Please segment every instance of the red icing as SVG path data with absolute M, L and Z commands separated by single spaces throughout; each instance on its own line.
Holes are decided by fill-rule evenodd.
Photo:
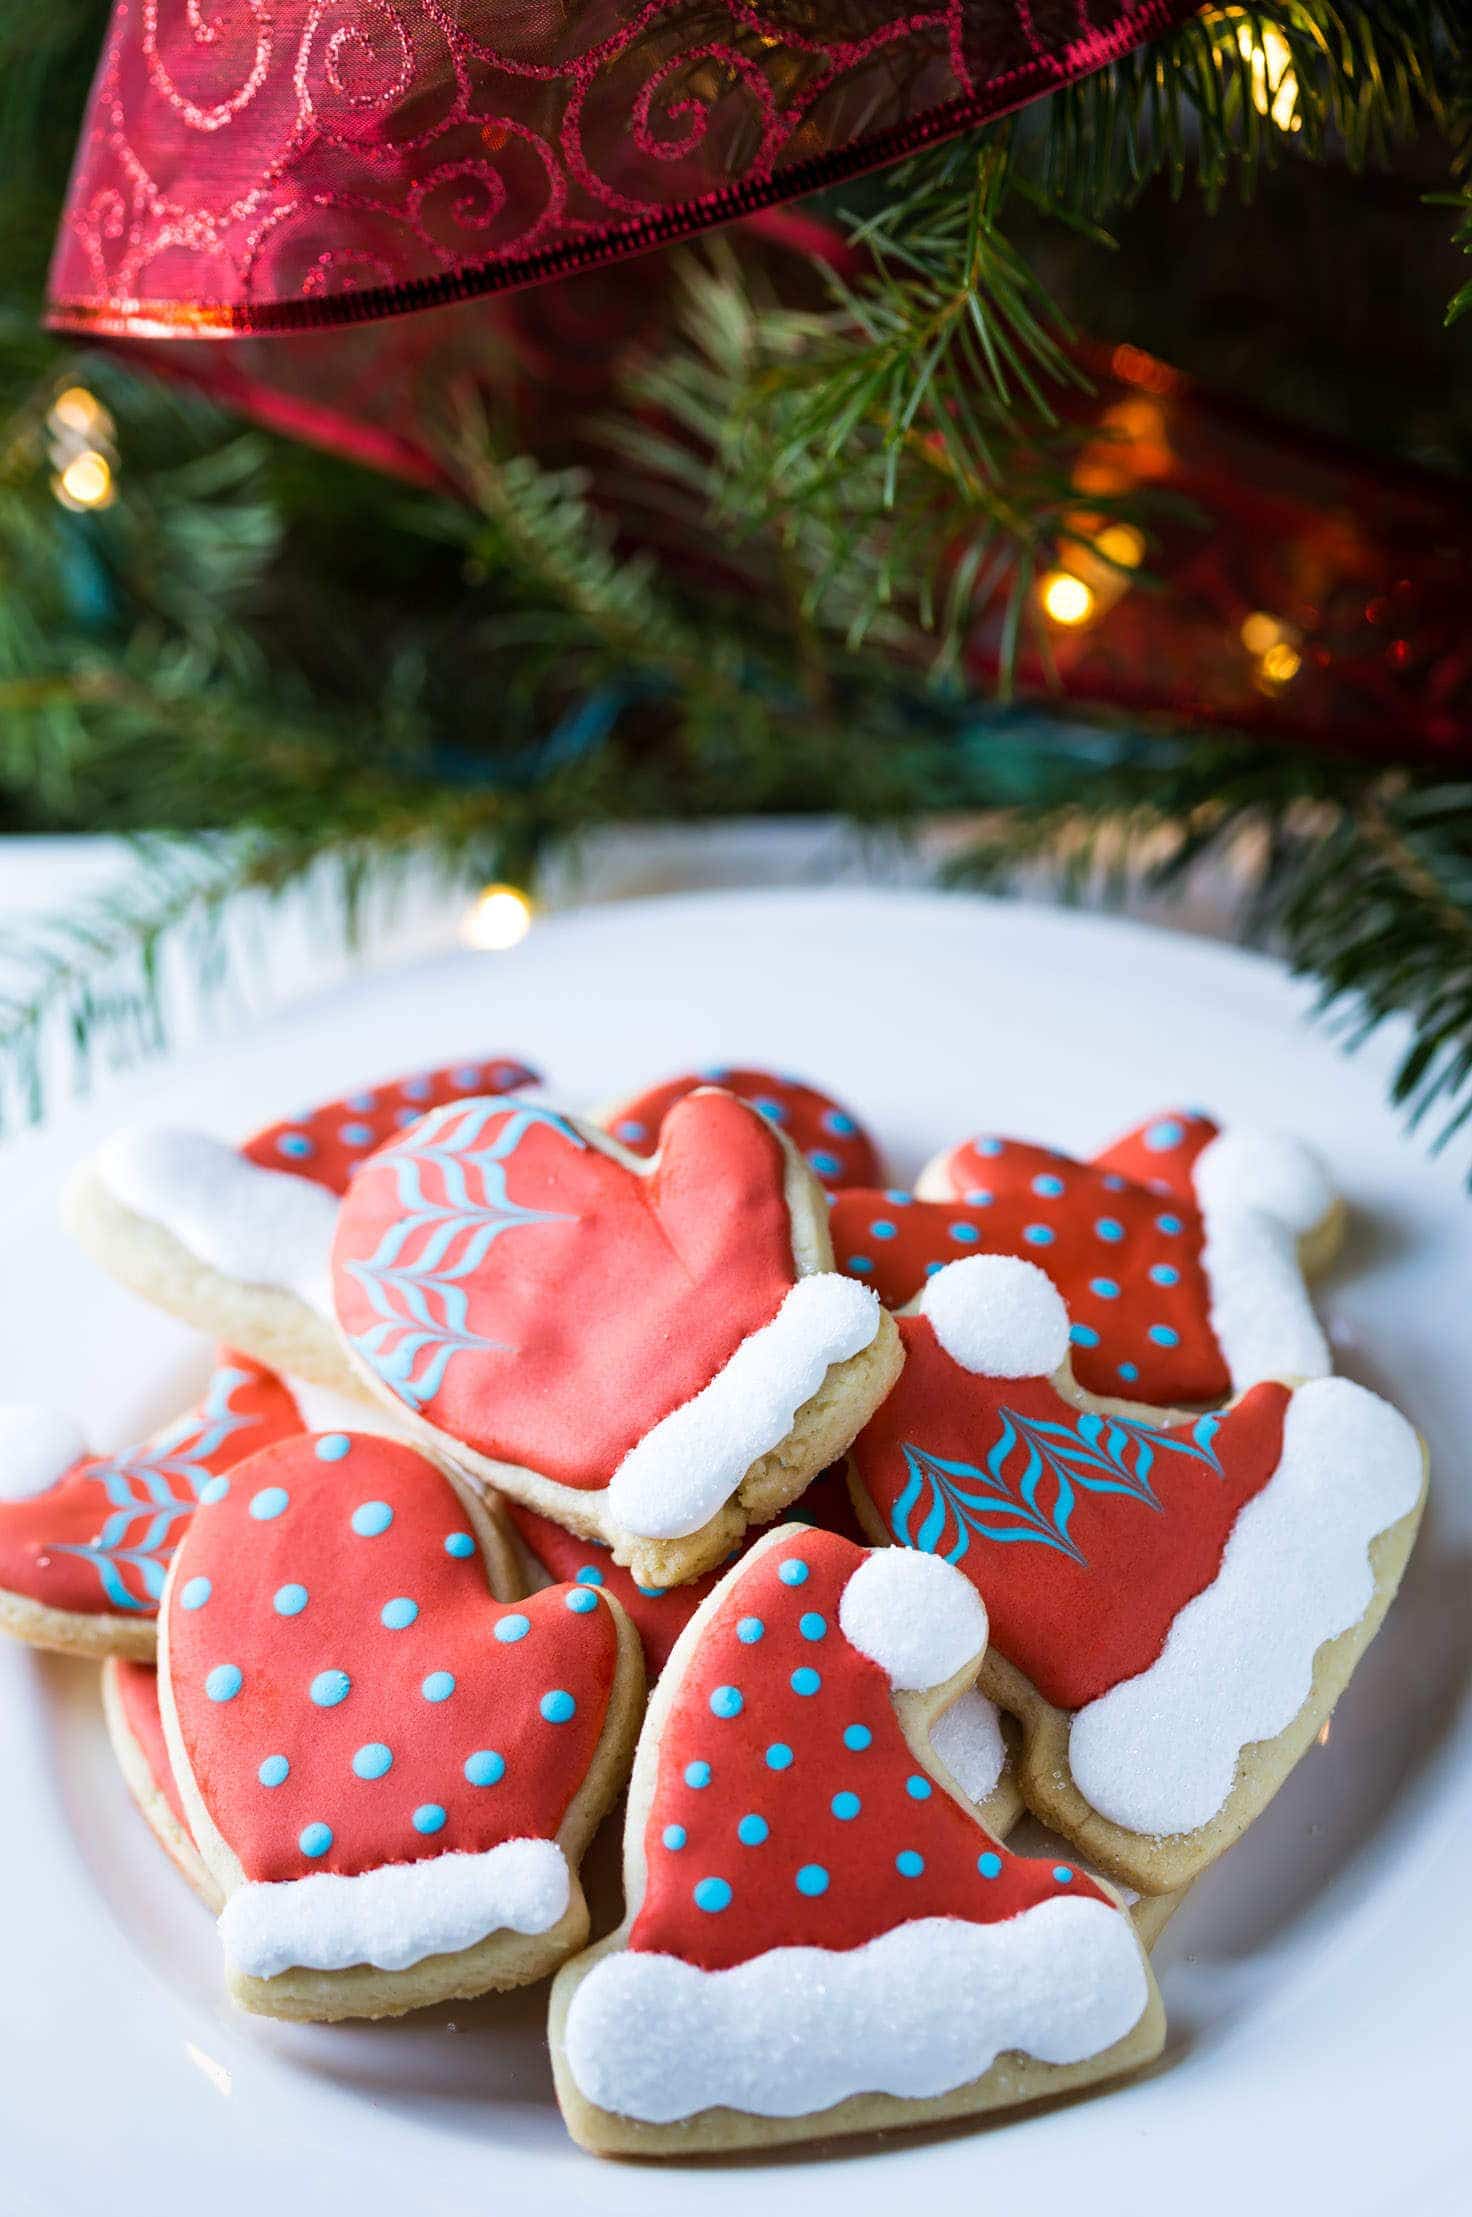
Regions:
M 157 1670 L 150 1664 L 115 1659 L 110 1665 L 114 1693 L 129 1732 L 141 1756 L 153 1785 L 161 1792 L 174 1816 L 187 1833 L 188 1823 L 167 1752 L 159 1704 Z
M 965 1371 L 946 1354 L 925 1317 L 900 1320 L 907 1359 L 896 1388 L 856 1442 L 851 1456 L 856 1481 L 888 1533 L 915 1545 L 933 1517 L 924 1544 L 953 1558 L 985 1597 L 992 1645 L 1056 1707 L 1074 1710 L 1154 1663 L 1181 1608 L 1215 1579 L 1236 1515 L 1268 1482 L 1278 1463 L 1289 1390 L 1272 1382 L 1258 1385 L 1222 1416 L 1151 1428 L 1149 1441 L 1128 1444 L 1116 1423 L 1124 1466 L 1105 1470 L 1084 1461 L 1083 1470 L 1111 1484 L 1133 1487 L 1148 1455 L 1147 1482 L 1158 1508 L 1132 1491 L 1089 1491 L 1073 1472 L 1073 1504 L 1060 1532 L 1054 1516 L 1066 1503 L 1045 1454 L 1029 1481 L 1029 1444 L 1022 1436 L 988 1463 L 1018 1420 L 1066 1427 L 1081 1455 L 1080 1412 L 1045 1379 L 990 1380 Z M 992 1538 L 947 1506 L 924 1467 L 919 1487 L 907 1446 L 923 1457 L 969 1466 L 973 1476 L 950 1474 L 950 1482 L 981 1499 L 973 1517 L 1012 1536 Z M 1195 1444 L 1205 1426 L 1216 1467 L 1199 1453 L 1173 1452 L 1168 1443 Z
M 504 1094 L 539 1082 L 539 1073 L 513 1056 L 493 1056 L 466 1060 L 362 1089 L 345 1098 L 319 1106 L 303 1116 L 274 1122 L 245 1141 L 239 1152 L 261 1167 L 283 1170 L 344 1194 L 356 1169 L 372 1150 L 397 1136 L 406 1125 L 437 1106 L 468 1098 Z
M 613 1595 L 625 1609 L 640 1634 L 650 1679 L 659 1676 L 681 1631 L 724 1574 L 727 1564 L 694 1581 L 664 1590 L 638 1586 L 628 1570 L 614 1563 L 606 1547 L 580 1539 L 552 1521 L 517 1503 L 507 1503 L 509 1515 L 530 1552 L 543 1569 L 558 1579 L 592 1583 Z M 863 1541 L 846 1486 L 846 1465 L 836 1463 L 819 1476 L 787 1513 L 788 1517 Z M 760 1535 L 753 1530 L 746 1545 L 754 1544 Z
M 1074 1371 L 1087 1391 L 1155 1403 L 1209 1404 L 1227 1398 L 1232 1382 L 1210 1321 L 1210 1288 L 1201 1263 L 1205 1231 L 1190 1186 L 1194 1161 L 1219 1128 L 1207 1118 L 1184 1111 L 1165 1111 L 1135 1129 L 1089 1163 L 1020 1140 L 973 1139 L 953 1149 L 941 1165 L 952 1194 L 969 1205 L 913 1202 L 866 1219 L 851 1197 L 835 1205 L 834 1250 L 839 1266 L 879 1288 L 884 1299 L 907 1300 L 923 1284 L 926 1262 L 983 1252 L 1020 1256 L 1041 1266 L 1064 1296 L 1075 1324 Z M 885 1243 L 864 1232 L 875 1219 L 895 1223 L 899 1236 Z M 962 1244 L 948 1235 L 953 1222 L 978 1232 L 977 1242 Z M 1061 1179 L 1062 1194 L 1037 1191 L 1037 1180 Z M 1161 1346 L 1149 1336 L 1153 1327 L 1175 1334 L 1174 1343 Z M 1150 1145 L 1146 1136 L 1178 1134 L 1173 1146 Z M 855 1256 L 874 1262 L 872 1274 L 853 1270 Z M 1177 1274 L 1164 1285 L 1150 1275 L 1158 1270 Z M 1027 1236 L 1038 1227 L 1052 1236 L 1044 1243 Z M 1114 1295 L 1097 1290 L 1098 1280 L 1118 1288 Z
M 411 1132 L 363 1166 L 343 1203 L 334 1249 L 335 1291 L 340 1325 L 400 1396 L 411 1400 L 442 1433 L 493 1459 L 524 1465 L 579 1490 L 602 1488 L 635 1442 L 710 1382 L 750 1334 L 771 1321 L 795 1277 L 782 1148 L 760 1116 L 727 1094 L 707 1089 L 678 1104 L 666 1121 L 659 1161 L 650 1175 L 629 1170 L 547 1111 L 470 1105 Z M 392 1364 L 408 1366 L 407 1389 Z
M 290 1392 L 273 1373 L 245 1356 L 224 1349 L 201 1402 L 183 1419 L 114 1457 L 84 1457 L 45 1492 L 28 1500 L 0 1503 L 0 1588 L 54 1610 L 79 1615 L 156 1616 L 165 1570 L 193 1511 L 199 1485 L 270 1442 L 301 1429 L 301 1418 Z
M 822 1184 L 832 1192 L 851 1185 L 876 1183 L 883 1173 L 876 1145 L 853 1114 L 831 1096 L 804 1083 L 757 1068 L 722 1068 L 698 1074 L 690 1072 L 652 1087 L 620 1103 L 605 1116 L 606 1127 L 629 1149 L 645 1157 L 654 1153 L 664 1120 L 673 1105 L 703 1084 L 715 1084 L 758 1107 L 796 1146 Z
M 1011 1856 L 937 1785 L 916 1799 L 907 1782 L 928 1777 L 901 1731 L 885 1672 L 846 1642 L 839 1626 L 840 1596 L 866 1551 L 841 1537 L 799 1527 L 758 1551 L 732 1575 L 680 1684 L 662 1735 L 656 1785 L 645 1833 L 648 1884 L 628 1941 L 632 1949 L 673 1954 L 704 1969 L 724 1968 L 778 1947 L 855 1948 L 910 1919 L 951 1916 L 982 1924 L 1001 1921 L 1061 1892 L 1103 1898 L 1082 1874 L 1060 1883 L 1051 1864 Z M 712 1914 L 697 1905 L 693 1889 L 706 1878 L 723 1879 L 731 1888 L 730 1905 Z M 745 1704 L 736 1718 L 712 1713 L 711 1696 L 734 1685 Z M 797 1873 L 810 1865 L 827 1872 L 827 1889 L 815 1897 L 798 1890 Z M 769 1827 L 765 1840 L 745 1845 L 736 1829 L 746 1815 L 760 1816 Z M 822 1684 L 808 1697 L 793 1691 L 791 1676 L 804 1668 L 818 1671 Z M 895 1858 L 907 1850 L 924 1857 L 919 1876 L 901 1876 Z M 784 1584 L 779 1567 L 795 1558 L 809 1571 L 800 1585 Z M 741 1641 L 736 1626 L 753 1616 L 766 1628 L 755 1644 Z M 861 1809 L 847 1820 L 834 1813 L 834 1798 L 857 1794 Z M 775 1771 L 765 1751 L 779 1743 L 793 1751 L 790 1765 Z M 867 1748 L 850 1750 L 843 1733 L 857 1725 L 871 1734 Z M 820 1616 L 826 1628 L 819 1639 L 803 1636 L 801 1619 Z M 710 1765 L 708 1785 L 686 1783 L 691 1764 Z M 988 1853 L 1001 1861 L 997 1876 L 983 1877 L 977 1859 Z M 682 1846 L 664 1845 L 670 1826 L 684 1830 Z
M 408 1446 L 359 1433 L 340 1460 L 321 1460 L 310 1437 L 288 1441 L 239 1466 L 223 1500 L 205 1505 L 180 1550 L 168 1601 L 170 1681 L 192 1772 L 211 1817 L 252 1880 L 294 1879 L 319 1870 L 348 1874 L 454 1851 L 482 1852 L 510 1838 L 554 1836 L 596 1755 L 618 1662 L 613 1613 L 600 1602 L 576 1615 L 561 1585 L 512 1606 L 491 1599 L 480 1553 L 449 1553 L 446 1536 L 470 1530 L 462 1505 L 441 1473 Z M 370 1743 L 389 1747 L 393 1766 L 377 1779 L 354 1774 L 353 1755 Z M 476 1786 L 465 1777 L 466 1759 L 485 1750 L 505 1760 L 500 1781 Z M 312 1683 L 328 1672 L 346 1673 L 351 1689 L 332 1707 L 313 1702 Z M 368 1502 L 388 1504 L 393 1522 L 376 1535 L 355 1531 L 351 1517 Z M 233 1698 L 211 1700 L 205 1682 L 221 1664 L 242 1673 Z M 398 1630 L 381 1621 L 384 1606 L 403 1597 L 418 1603 L 418 1617 Z M 564 1723 L 543 1716 L 541 1698 L 557 1690 L 572 1696 L 577 1708 Z M 308 1859 L 298 1837 L 316 1823 L 332 1828 L 329 1851 Z M 278 1614 L 273 1597 L 286 1587 L 305 1587 L 308 1599 L 296 1614 Z M 289 1495 L 280 1513 L 261 1521 L 250 1506 L 270 1488 Z M 270 1756 L 285 1756 L 291 1768 L 280 1785 L 262 1785 L 258 1767 Z M 427 1834 L 414 1828 L 414 1811 L 432 1805 L 447 1812 L 443 1828 Z M 456 1680 L 448 1699 L 426 1699 L 422 1685 L 439 1672 Z M 503 1642 L 495 1629 L 515 1618 L 530 1623 L 524 1637 Z M 211 1581 L 202 1606 L 184 1607 L 190 1580 Z

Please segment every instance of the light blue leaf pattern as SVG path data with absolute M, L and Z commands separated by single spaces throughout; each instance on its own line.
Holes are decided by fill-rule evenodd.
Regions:
M 454 1354 L 474 1349 L 493 1350 L 505 1344 L 469 1330 L 467 1280 L 474 1275 L 495 1240 L 509 1230 L 573 1220 L 567 1213 L 524 1207 L 508 1194 L 506 1167 L 530 1128 L 550 1128 L 578 1150 L 587 1145 L 573 1127 L 552 1111 L 526 1104 L 508 1111 L 503 1100 L 454 1104 L 432 1112 L 397 1146 L 378 1155 L 373 1167 L 392 1166 L 401 1214 L 385 1232 L 371 1258 L 346 1265 L 364 1289 L 380 1320 L 351 1341 L 397 1398 L 419 1411 L 436 1397 Z M 476 1144 L 493 1118 L 502 1124 L 487 1147 Z
M 179 1522 L 193 1514 L 203 1487 L 214 1473 L 214 1460 L 228 1439 L 261 1418 L 234 1410 L 231 1396 L 250 1381 L 251 1373 L 224 1365 L 213 1374 L 200 1407 L 147 1442 L 89 1467 L 86 1477 L 101 1484 L 111 1510 L 92 1544 L 52 1543 L 55 1552 L 78 1556 L 93 1564 L 110 1606 L 125 1613 L 151 1613 L 161 1598 Z
M 981 1465 L 944 1458 L 910 1442 L 902 1443 L 908 1477 L 891 1513 L 891 1525 L 898 1543 L 960 1562 L 975 1538 L 999 1544 L 1029 1543 L 1055 1549 L 1081 1565 L 1087 1561 L 1069 1529 L 1080 1493 L 1122 1495 L 1163 1514 L 1150 1480 L 1158 1456 L 1182 1456 L 1222 1475 L 1213 1442 L 1220 1419 L 1209 1415 L 1198 1420 L 1184 1439 L 1136 1420 L 1093 1412 L 1079 1413 L 1071 1422 L 1031 1417 L 1003 1407 L 997 1410 L 997 1435 Z

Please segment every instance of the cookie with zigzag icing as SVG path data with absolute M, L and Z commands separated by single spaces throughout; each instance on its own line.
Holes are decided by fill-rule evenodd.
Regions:
M 1149 1892 L 1180 1886 L 1233 1841 L 1276 1791 L 1335 1703 L 1391 1601 L 1415 1538 L 1426 1491 L 1426 1453 L 1411 1424 L 1379 1397 L 1342 1378 L 1257 1383 L 1222 1412 L 1184 1418 L 1090 1399 L 1071 1377 L 1068 1309 L 1043 1271 L 1019 1259 L 985 1256 L 951 1264 L 929 1281 L 916 1309 L 900 1319 L 907 1360 L 896 1389 L 853 1446 L 850 1475 L 856 1510 L 871 1536 L 952 1561 L 985 1598 L 992 1627 L 981 1687 L 1022 1725 L 1021 1785 L 1027 1803 L 1111 1875 Z

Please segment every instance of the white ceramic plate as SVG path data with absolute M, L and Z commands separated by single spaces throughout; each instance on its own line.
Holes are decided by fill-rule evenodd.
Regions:
M 95 1670 L 12 1650 L 0 1655 L 4 1987 L 0 1987 L 0 2206 L 85 2217 L 139 2211 L 418 2217 L 464 2211 L 737 2212 L 889 2214 L 897 2200 L 938 2213 L 1335 2212 L 1337 2217 L 1467 2210 L 1472 1744 L 1465 1693 L 1472 1656 L 1468 1212 L 1452 1162 L 1434 1165 L 1401 1138 L 1383 1102 L 1385 1054 L 1347 1061 L 1303 1022 L 1304 998 L 1273 966 L 1220 948 L 1095 919 L 932 895 L 809 894 L 685 897 L 546 920 L 511 957 L 447 957 L 327 997 L 164 1074 L 152 1073 L 0 1157 L 0 1394 L 72 1402 L 106 1446 L 165 1415 L 202 1366 L 188 1335 L 101 1280 L 55 1230 L 55 1188 L 70 1158 L 128 1116 L 196 1120 L 226 1134 L 413 1064 L 508 1048 L 540 1064 L 570 1104 L 590 1101 L 682 1066 L 750 1059 L 808 1071 L 871 1119 L 902 1180 L 942 1141 L 984 1125 L 1086 1149 L 1156 1106 L 1178 1101 L 1298 1127 L 1324 1149 L 1352 1201 L 1355 1230 L 1322 1301 L 1346 1369 L 1397 1398 L 1431 1439 L 1433 1503 L 1399 1603 L 1318 1747 L 1251 1833 L 1196 1889 L 1158 1953 L 1171 2034 L 1161 2066 L 1133 2086 L 979 2131 L 896 2137 L 882 2149 L 689 2171 L 595 2164 L 562 2134 L 542 2040 L 544 1989 L 379 2026 L 286 2029 L 236 2014 L 220 1995 L 215 1934 L 130 1809 L 101 1728 Z

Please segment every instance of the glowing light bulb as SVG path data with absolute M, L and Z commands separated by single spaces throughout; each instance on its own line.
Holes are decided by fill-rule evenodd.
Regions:
M 1297 649 L 1285 640 L 1281 640 L 1269 648 L 1261 658 L 1260 669 L 1263 679 L 1276 688 L 1290 683 L 1301 667 L 1302 658 Z
M 114 428 L 110 412 L 83 386 L 73 386 L 65 389 L 57 396 L 48 412 L 48 422 L 53 431 L 66 432 L 87 441 L 111 438 Z
M 1123 568 L 1134 568 L 1140 565 L 1146 550 L 1146 542 L 1143 534 L 1135 527 L 1126 523 L 1115 523 L 1107 527 L 1099 534 L 1095 543 L 1099 552 L 1111 562 Z
M 460 936 L 464 944 L 477 951 L 502 952 L 514 948 L 528 935 L 533 919 L 532 903 L 524 892 L 509 884 L 499 883 L 487 886 L 478 894 L 461 923 Z
M 1226 10 L 1228 17 L 1235 19 L 1235 35 L 1238 53 L 1249 66 L 1252 103 L 1258 114 L 1269 118 L 1278 129 L 1290 132 L 1299 131 L 1302 120 L 1297 111 L 1298 89 L 1289 42 L 1277 27 L 1243 19 L 1240 9 Z
M 1064 627 L 1073 628 L 1085 624 L 1094 612 L 1096 596 L 1081 578 L 1062 570 L 1054 570 L 1042 580 L 1041 598 L 1043 608 L 1050 621 Z
M 1264 611 L 1254 611 L 1243 620 L 1239 634 L 1243 645 L 1250 654 L 1261 657 L 1285 637 L 1285 627 L 1279 619 Z
M 77 511 L 97 510 L 109 506 L 116 497 L 113 470 L 106 457 L 98 451 L 86 449 L 71 458 L 53 480 L 53 491 L 61 504 Z

